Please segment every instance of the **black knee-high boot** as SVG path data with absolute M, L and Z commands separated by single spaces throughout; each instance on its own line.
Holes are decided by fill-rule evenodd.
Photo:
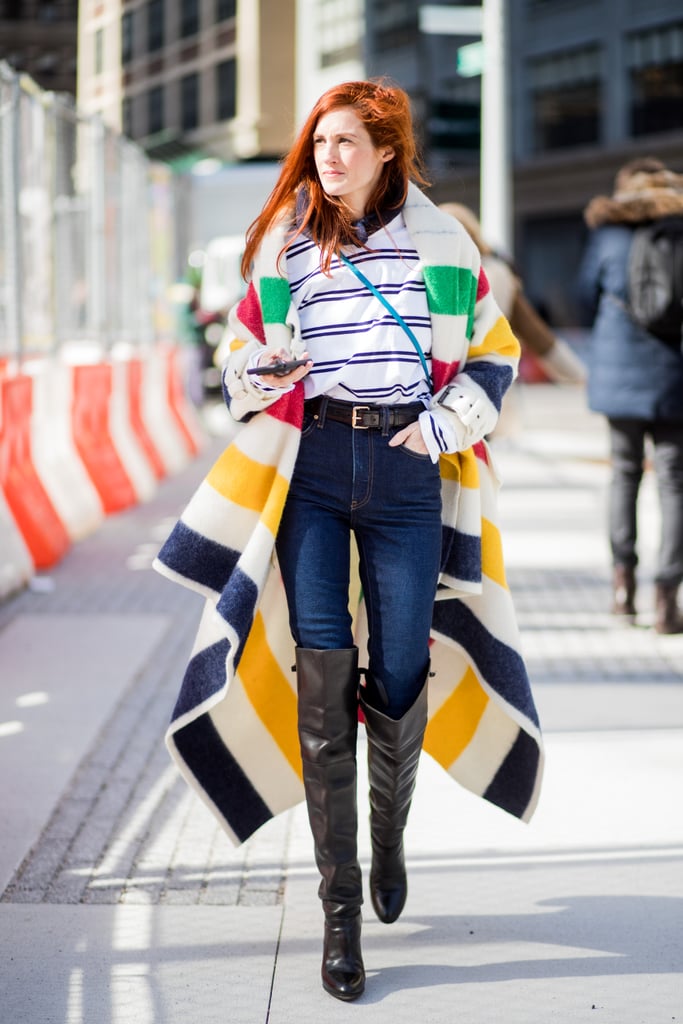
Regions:
M 370 883 L 372 904 L 379 919 L 385 923 L 393 923 L 400 915 L 407 899 L 407 883 L 404 857 L 403 836 L 414 790 L 420 754 L 427 721 L 427 670 L 423 686 L 415 702 L 399 720 L 391 719 L 371 703 L 378 690 L 370 678 L 364 695 L 361 689 L 361 704 L 365 718 L 368 743 L 368 766 L 370 791 L 372 860 Z
M 357 855 L 357 798 L 356 749 L 358 710 L 358 648 L 343 650 L 320 650 L 297 648 L 298 722 L 308 814 L 314 841 L 316 862 L 322 878 L 319 890 L 325 916 L 325 932 L 321 981 L 326 991 L 339 999 L 352 1000 L 364 991 L 365 977 L 360 945 L 362 889 L 361 873 Z

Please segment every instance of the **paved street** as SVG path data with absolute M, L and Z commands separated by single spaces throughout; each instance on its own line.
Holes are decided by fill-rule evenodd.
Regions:
M 162 740 L 201 611 L 201 600 L 148 570 L 154 554 L 221 445 L 217 437 L 191 466 L 165 483 L 151 502 L 108 519 L 97 533 L 76 545 L 60 565 L 0 607 L 0 768 L 4 781 L 0 819 L 0 1018 L 10 1024 L 295 1024 L 346 1021 L 500 1024 L 663 1024 L 683 1018 L 683 637 L 658 637 L 651 628 L 654 562 L 658 528 L 654 481 L 648 473 L 639 505 L 642 541 L 638 622 L 632 628 L 611 618 L 605 508 L 608 471 L 604 422 L 586 412 L 580 389 L 522 385 L 510 399 L 506 428 L 493 442 L 502 479 L 501 506 L 508 574 L 546 740 L 548 765 L 539 810 L 526 826 L 459 789 L 433 761 L 423 757 L 407 838 L 410 893 L 404 916 L 390 928 L 375 921 L 369 899 L 365 907 L 364 954 L 368 978 L 366 994 L 350 1006 L 323 994 L 319 981 L 322 923 L 308 826 L 302 806 L 268 824 L 241 848 L 234 849 L 174 770 Z M 361 854 L 365 875 L 369 862 L 366 786 L 361 777 Z

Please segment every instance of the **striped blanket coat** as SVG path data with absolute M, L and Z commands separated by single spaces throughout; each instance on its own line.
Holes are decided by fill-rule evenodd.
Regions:
M 224 377 L 226 398 L 238 426 L 234 437 L 190 501 L 155 561 L 155 569 L 206 597 L 205 610 L 165 740 L 182 773 L 210 807 L 235 843 L 240 843 L 273 816 L 304 799 L 298 740 L 293 642 L 289 631 L 285 596 L 274 553 L 274 541 L 298 450 L 303 411 L 303 385 L 276 398 L 257 390 L 241 372 L 255 346 L 265 343 L 300 354 L 302 347 L 286 278 L 280 274 L 277 258 L 283 244 L 284 228 L 268 237 L 259 254 L 248 293 L 230 317 L 236 340 Z M 462 452 L 441 457 L 444 539 L 442 569 L 433 615 L 429 717 L 423 748 L 463 786 L 523 820 L 529 820 L 537 803 L 541 777 L 542 747 L 538 721 L 522 657 L 513 606 L 506 581 L 496 517 L 497 482 L 487 444 L 483 440 Z M 455 377 L 480 359 L 516 369 L 519 346 L 490 294 L 476 249 L 459 223 L 439 210 L 413 185 L 403 215 L 421 261 L 432 322 L 432 363 L 435 400 Z M 364 616 L 359 592 L 356 631 L 363 665 Z

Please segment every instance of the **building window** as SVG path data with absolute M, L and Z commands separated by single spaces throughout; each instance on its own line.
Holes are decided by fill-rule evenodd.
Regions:
M 162 48 L 164 44 L 164 5 L 163 0 L 150 0 L 148 7 L 148 51 L 153 52 Z
M 194 73 L 181 78 L 181 126 L 183 131 L 190 131 L 198 127 L 199 121 L 199 77 L 197 73 Z
M 196 34 L 199 29 L 199 0 L 182 0 L 181 15 L 180 33 L 183 38 Z
M 148 134 L 153 135 L 161 131 L 164 126 L 164 95 L 162 86 L 156 86 L 149 90 L 147 97 L 147 108 Z
M 122 105 L 122 133 L 129 138 L 133 138 L 133 121 L 132 112 L 133 106 L 131 97 L 127 96 L 123 98 Z
M 628 37 L 627 43 L 627 56 L 630 79 L 630 112 L 631 132 L 633 136 L 679 130 L 683 127 L 683 22 Z
M 389 52 L 397 48 L 408 46 L 415 46 L 419 34 L 418 21 L 418 5 L 412 0 L 375 0 L 372 4 L 372 19 L 375 41 L 375 49 L 377 53 Z
M 123 65 L 129 64 L 133 57 L 134 27 L 133 22 L 134 15 L 132 11 L 128 11 L 123 14 L 121 21 L 121 59 Z
M 363 19 L 360 0 L 348 0 L 342 5 L 335 0 L 322 0 L 317 9 L 317 34 L 319 42 L 320 66 L 324 68 L 349 61 L 360 59 L 362 55 Z
M 532 94 L 533 142 L 535 151 L 539 152 L 592 144 L 600 142 L 601 126 L 601 50 L 597 47 L 589 47 L 530 62 L 530 78 Z
M 233 58 L 218 64 L 216 68 L 217 120 L 228 120 L 234 118 L 236 114 L 236 62 Z
M 94 69 L 95 75 L 101 75 L 104 69 L 104 29 L 100 27 L 96 31 L 94 37 L 94 46 L 95 50 L 94 59 Z
M 236 0 L 216 0 L 216 20 L 217 22 L 233 18 L 236 16 Z

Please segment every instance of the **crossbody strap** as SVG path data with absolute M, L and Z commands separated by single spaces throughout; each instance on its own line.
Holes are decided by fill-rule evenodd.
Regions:
M 431 388 L 431 379 L 429 370 L 423 350 L 418 341 L 414 333 L 398 312 L 392 305 L 368 279 L 343 253 L 339 254 L 341 260 L 384 306 L 407 335 L 413 344 L 418 354 L 424 370 L 426 378 Z

